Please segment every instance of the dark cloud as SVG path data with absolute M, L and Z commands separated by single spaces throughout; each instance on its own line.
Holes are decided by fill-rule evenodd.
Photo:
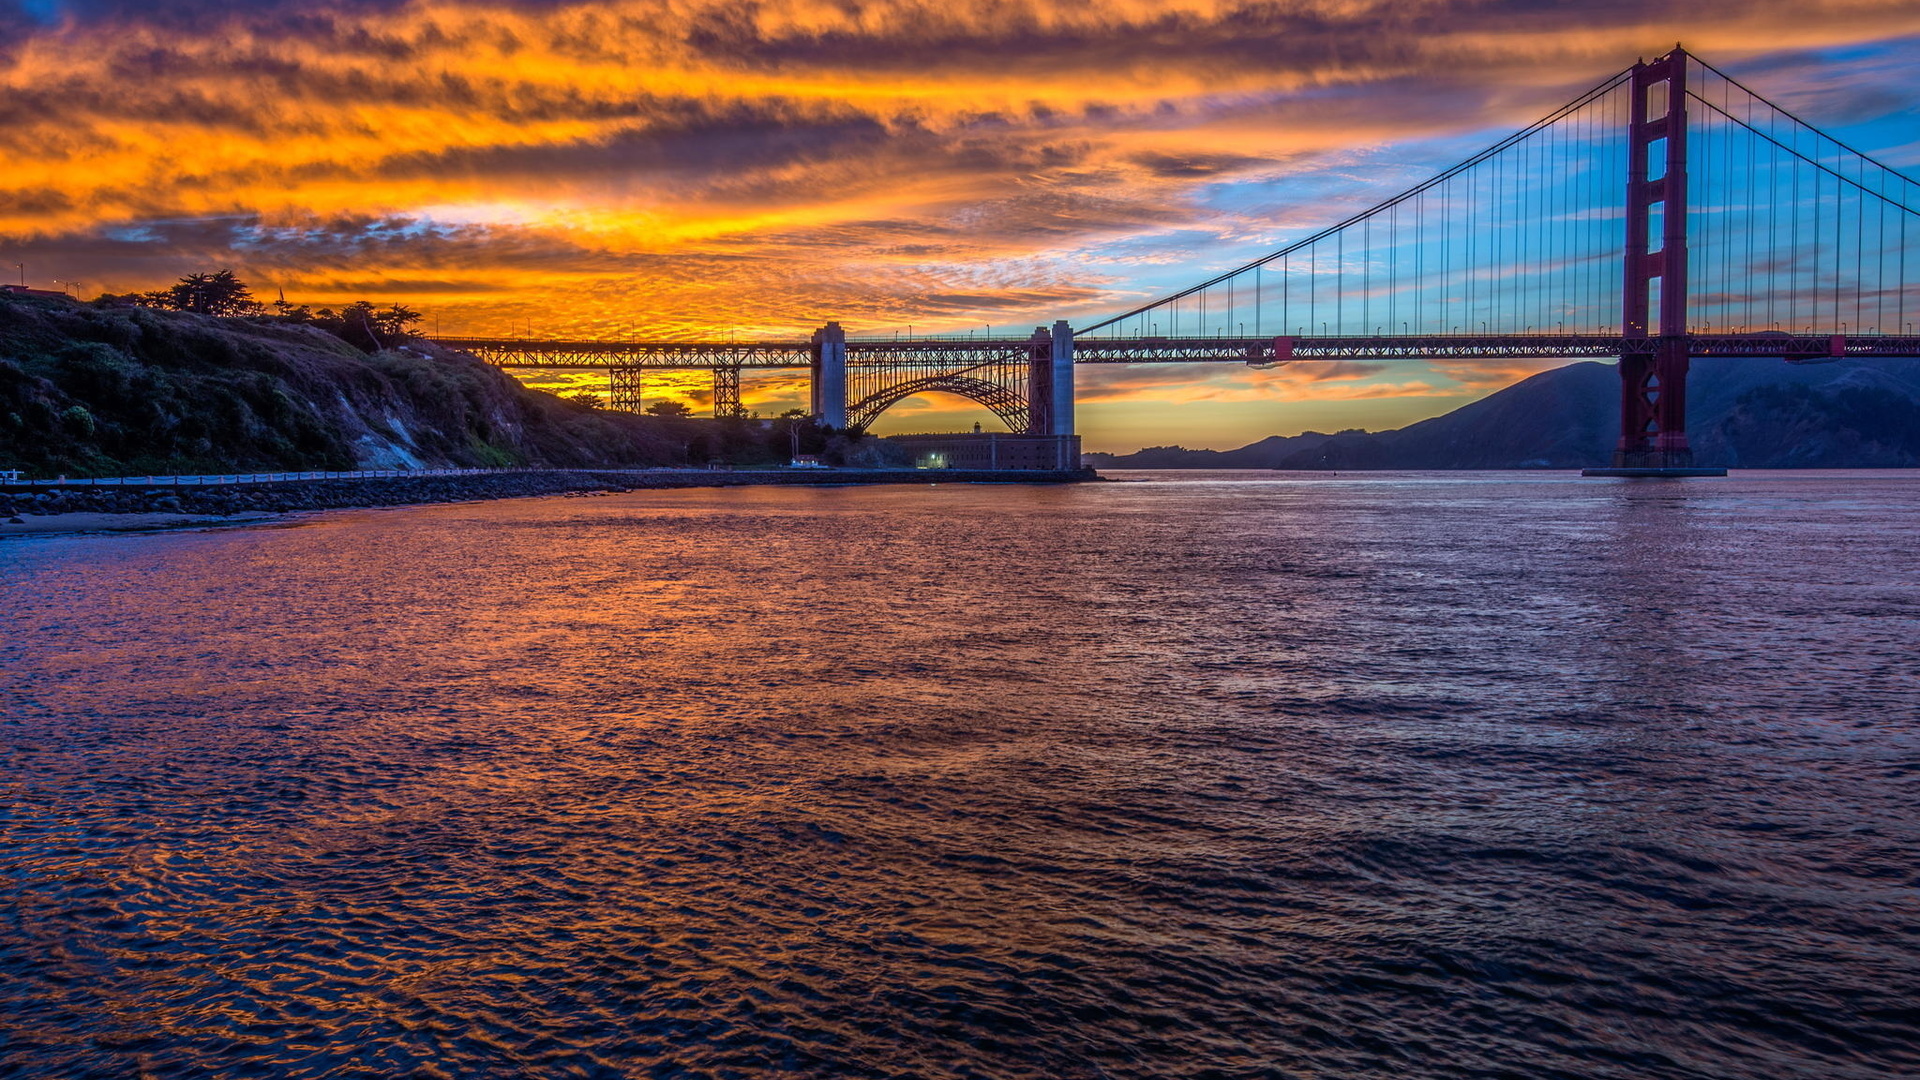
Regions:
M 1439 29 L 1431 4 L 1361 4 L 1343 8 L 1261 3 L 1225 7 L 1210 16 L 1176 9 L 1136 18 L 1103 15 L 1097 4 L 1082 8 L 1077 19 L 1055 4 L 1001 3 L 969 18 L 964 9 L 934 4 L 880 5 L 886 15 L 877 26 L 767 28 L 755 4 L 730 5 L 696 13 L 685 27 L 683 41 L 709 57 L 765 67 L 863 67 L 894 72 L 943 68 L 978 69 L 995 65 L 1105 69 L 1148 61 L 1167 66 L 1322 66 L 1332 48 L 1360 60 L 1412 54 L 1410 38 Z
M 121 23 L 136 22 L 193 32 L 216 30 L 238 21 L 282 21 L 291 28 L 303 25 L 313 4 L 304 0 L 0 0 L 0 20 L 9 17 L 33 26 L 48 27 L 70 22 L 87 23 Z M 405 6 L 407 0 L 350 0 L 328 3 L 328 9 L 345 15 L 396 10 Z
M 1216 177 L 1253 168 L 1274 165 L 1274 159 L 1225 153 L 1183 155 L 1149 152 L 1134 155 L 1129 159 L 1154 175 L 1165 178 L 1192 179 Z
M 791 164 L 873 153 L 893 138 L 885 124 L 849 109 L 829 106 L 811 108 L 778 102 L 713 102 L 687 99 L 651 102 L 634 112 L 648 114 L 646 124 L 614 132 L 610 137 L 531 145 L 470 147 L 392 155 L 378 165 L 380 176 L 484 176 L 507 182 L 527 182 L 564 175 L 571 183 L 594 180 L 641 185 L 715 174 L 734 179 Z

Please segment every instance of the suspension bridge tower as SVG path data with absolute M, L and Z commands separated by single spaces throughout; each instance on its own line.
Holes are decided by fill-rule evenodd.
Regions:
M 1620 361 L 1622 426 L 1612 469 L 1593 472 L 1656 474 L 1711 471 L 1695 469 L 1686 433 L 1686 384 L 1690 360 L 1688 314 L 1688 183 L 1687 54 L 1678 47 L 1650 63 L 1636 63 L 1629 81 L 1628 158 L 1622 328 L 1624 343 Z

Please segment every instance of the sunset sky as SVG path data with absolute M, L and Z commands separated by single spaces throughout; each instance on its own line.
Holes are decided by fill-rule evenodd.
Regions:
M 1796 112 L 1903 169 L 1920 163 L 1920 4 L 1866 0 L 1723 3 L 1383 0 L 965 3 L 935 0 L 491 4 L 0 0 L 0 267 L 45 288 L 71 281 L 82 295 L 156 288 L 187 272 L 231 266 L 261 295 L 317 305 L 399 300 L 428 313 L 428 332 L 589 336 L 794 335 L 834 318 L 856 332 L 1023 331 L 1061 317 L 1082 325 L 1261 253 L 1419 180 L 1630 63 L 1681 42 Z M 1545 366 L 1401 365 L 1386 368 L 1154 366 L 1081 371 L 1081 426 L 1091 450 L 1158 444 L 1227 447 L 1308 428 L 1389 427 L 1445 411 Z M 954 398 L 926 398 L 897 405 L 881 430 L 952 430 L 992 416 Z M 773 412 L 803 402 L 800 380 L 775 374 L 747 384 L 749 405 Z

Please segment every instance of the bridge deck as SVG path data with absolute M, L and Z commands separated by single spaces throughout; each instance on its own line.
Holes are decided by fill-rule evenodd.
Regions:
M 1606 358 L 1655 352 L 1659 338 L 1554 334 L 1550 335 L 1311 337 L 1092 337 L 1075 339 L 1075 362 L 1084 364 L 1233 362 L 1263 364 L 1316 360 L 1474 360 Z M 649 368 L 657 369 L 764 368 L 806 367 L 812 362 L 814 345 L 808 340 L 728 341 L 622 341 L 449 338 L 433 339 L 443 346 L 470 351 L 499 367 L 560 369 Z M 1920 357 L 1920 336 L 1757 333 L 1688 336 L 1688 351 L 1695 356 L 1739 356 L 1801 360 L 1857 358 Z M 848 365 L 883 366 L 1025 356 L 1036 344 L 1026 339 L 929 339 L 846 342 Z

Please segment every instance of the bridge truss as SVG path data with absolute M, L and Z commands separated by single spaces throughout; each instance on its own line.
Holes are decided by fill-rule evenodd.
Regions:
M 1052 333 L 1039 327 L 1029 339 L 844 341 L 845 423 L 835 426 L 866 428 L 892 405 L 920 393 L 945 392 L 968 398 L 990 409 L 1012 431 L 1025 433 L 1046 424 L 1053 393 L 1051 374 Z M 812 368 L 818 377 L 833 342 L 797 339 L 747 342 L 689 341 L 619 342 L 451 337 L 435 339 L 441 345 L 466 351 L 504 369 L 608 370 L 613 409 L 642 411 L 646 372 L 711 371 L 716 416 L 745 416 L 740 394 L 741 373 L 746 370 Z

